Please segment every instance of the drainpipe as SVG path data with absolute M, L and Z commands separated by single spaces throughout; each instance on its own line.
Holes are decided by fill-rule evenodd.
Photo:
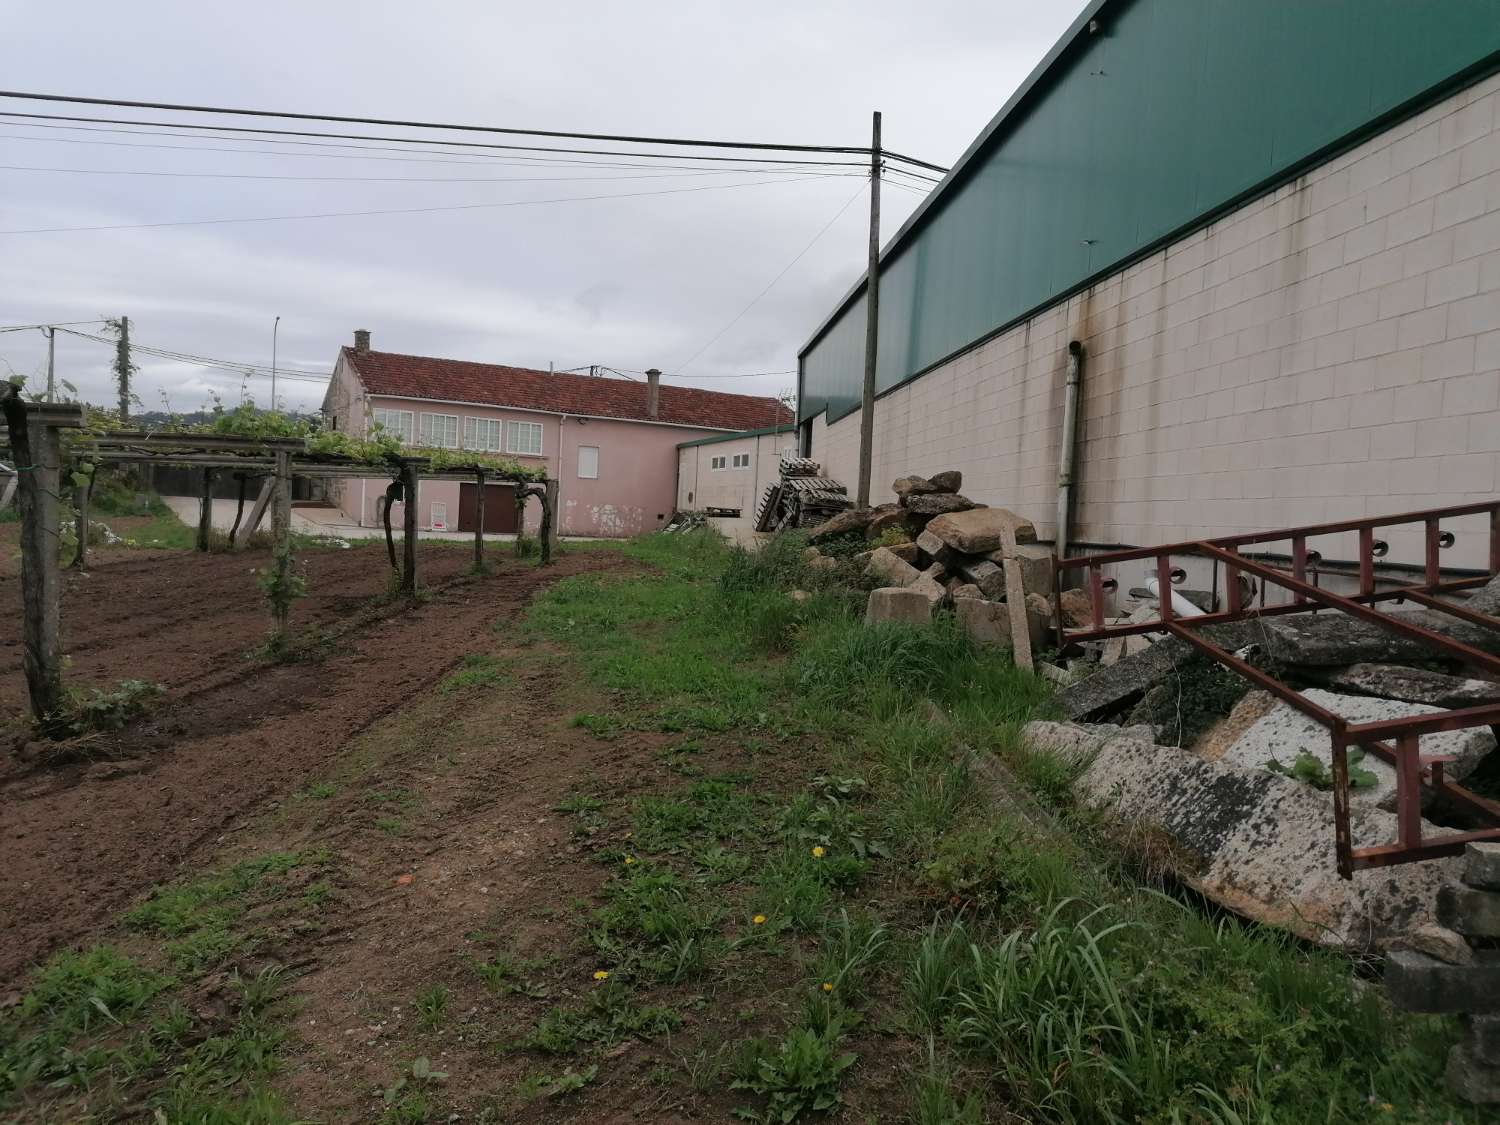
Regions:
M 1073 498 L 1077 449 L 1077 427 L 1084 349 L 1080 341 L 1074 340 L 1067 345 L 1069 356 L 1065 392 L 1063 424 L 1060 438 L 1061 452 L 1058 485 L 1057 510 L 1056 555 L 1060 559 L 1068 556 L 1070 521 Z

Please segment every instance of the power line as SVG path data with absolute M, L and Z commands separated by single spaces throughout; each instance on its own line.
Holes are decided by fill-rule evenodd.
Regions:
M 237 374 L 267 377 L 273 372 L 268 365 L 207 357 L 146 344 L 133 340 L 131 346 L 132 354 L 138 353 L 189 365 L 218 368 Z M 278 366 L 274 371 L 278 378 L 289 378 L 309 381 L 326 382 L 330 375 L 299 371 Z M 114 347 L 117 341 L 107 337 L 64 329 L 67 334 L 86 340 Z
M 102 318 L 92 320 L 78 321 L 5 326 L 0 326 L 0 332 L 8 332 L 52 328 L 81 325 L 106 323 Z
M 628 156 L 655 159 L 683 159 L 683 155 L 671 153 L 635 152 L 609 149 L 592 149 L 471 142 L 443 139 L 260 128 L 244 126 L 207 125 L 141 120 L 22 113 L 0 110 L 0 116 L 30 119 L 150 126 L 179 130 L 247 133 L 263 136 L 319 137 L 333 139 L 393 142 L 403 145 L 426 144 L 468 149 L 591 155 Z M 80 131 L 109 132 L 130 135 L 186 136 L 182 134 L 161 132 L 155 129 L 115 130 L 86 130 L 84 126 L 56 126 L 30 125 L 31 128 L 70 128 Z M 864 161 L 832 161 L 779 158 L 773 163 L 865 167 Z M 766 158 L 713 155 L 695 155 L 687 158 L 700 161 L 764 163 Z M 376 146 L 316 145 L 313 147 L 365 148 L 374 151 L 400 151 Z M 296 141 L 268 141 L 277 144 L 310 144 Z M 208 139 L 239 140 L 252 138 L 216 137 Z M 25 125 L 25 121 L 12 124 Z
M 728 175 L 753 171 L 746 169 L 697 169 L 689 171 L 616 176 L 608 175 L 548 177 L 395 177 L 274 175 L 239 173 L 188 172 L 151 170 L 97 169 L 0 165 L 0 171 L 98 175 L 306 182 L 440 183 L 469 184 L 651 180 Z M 859 173 L 826 173 L 798 172 L 799 177 L 842 177 Z
M 65 227 L 0 230 L 0 236 L 48 233 L 88 232 L 305 220 L 495 209 L 563 203 L 636 198 L 659 195 L 722 190 L 805 181 L 821 177 L 805 174 L 779 179 L 766 179 L 735 184 L 721 184 L 637 192 L 469 204 L 314 213 L 304 214 L 117 224 Z
M 810 250 L 864 192 L 863 187 L 849 198 L 787 265 L 780 270 L 762 290 L 716 333 L 678 366 L 679 374 L 737 324 Z
M 576 132 L 410 120 L 210 106 L 197 104 L 169 103 L 97 98 L 0 90 L 0 97 L 25 100 L 233 116 L 265 117 L 281 119 L 487 133 L 670 146 L 740 149 L 766 151 L 868 154 L 872 151 L 867 147 L 708 140 L 704 139 Z M 882 153 L 889 158 L 942 173 L 948 170 L 883 148 Z

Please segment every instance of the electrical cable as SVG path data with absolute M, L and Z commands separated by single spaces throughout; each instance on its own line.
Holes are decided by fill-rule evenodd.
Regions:
M 267 136 L 319 137 L 333 139 L 395 142 L 403 145 L 428 144 L 471 149 L 592 155 L 629 156 L 657 159 L 684 159 L 683 155 L 675 153 L 627 152 L 616 150 L 502 144 L 441 139 L 259 128 L 244 126 L 208 125 L 140 120 L 22 113 L 0 110 L 0 116 L 24 118 L 30 120 L 49 120 L 164 127 L 169 129 L 245 133 Z M 81 131 L 107 132 L 130 135 L 185 136 L 179 133 L 164 133 L 144 129 L 126 130 L 87 130 L 82 126 L 49 126 L 35 125 L 31 128 L 71 128 Z M 773 163 L 866 167 L 865 161 L 828 161 L 779 158 Z M 723 162 L 765 162 L 767 158 L 714 155 L 688 156 L 693 160 Z M 321 147 L 355 148 L 368 146 L 334 145 L 317 145 Z M 269 141 L 278 144 L 298 144 L 307 142 Z M 395 149 L 371 148 L 377 151 L 400 151 Z M 226 140 L 243 139 L 231 137 L 212 137 Z M 13 122 L 19 126 L 26 122 Z
M 668 172 L 634 175 L 609 176 L 517 177 L 393 177 L 272 175 L 240 173 L 185 172 L 150 170 L 97 169 L 0 165 L 0 171 L 123 176 L 306 182 L 439 183 L 469 184 L 512 183 L 543 183 L 593 181 L 597 182 L 674 179 L 701 176 L 718 176 L 746 173 L 745 169 L 703 169 L 686 172 Z M 797 172 L 798 176 L 819 177 L 844 177 L 860 173 L 827 173 Z
M 677 367 L 678 375 L 736 325 L 813 247 L 866 190 L 862 187 L 847 200 L 787 265 L 780 270 L 763 289 L 724 326 Z
M 404 208 L 394 208 L 287 215 L 152 222 L 65 227 L 0 230 L 0 236 L 52 233 L 89 232 L 288 221 L 446 212 L 531 206 L 561 203 L 637 198 L 660 195 L 723 190 L 807 181 L 818 177 L 806 174 L 793 177 L 753 181 L 735 184 L 720 184 L 637 192 L 527 200 Z
M 99 98 L 0 90 L 0 97 L 13 99 L 232 116 L 266 117 L 281 119 L 487 133 L 642 144 L 772 151 L 819 152 L 853 154 L 869 154 L 872 150 L 867 147 L 710 140 L 706 139 L 578 132 L 410 120 L 210 106 L 198 104 L 171 103 Z M 945 173 L 947 169 L 882 148 L 882 154 L 888 158 Z

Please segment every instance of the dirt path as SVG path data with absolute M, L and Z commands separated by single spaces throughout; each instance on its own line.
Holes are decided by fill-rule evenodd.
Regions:
M 351 738 L 437 681 L 468 654 L 490 650 L 537 590 L 566 575 L 625 567 L 620 555 L 606 551 L 569 553 L 546 571 L 513 561 L 480 581 L 453 578 L 468 560 L 461 550 L 424 551 L 424 576 L 438 587 L 426 604 L 351 630 L 321 662 L 271 666 L 246 661 L 243 653 L 264 635 L 264 609 L 246 584 L 253 557 L 176 555 L 164 560 L 127 557 L 73 583 L 65 609 L 76 677 L 86 673 L 103 680 L 129 675 L 168 683 L 168 700 L 149 720 L 110 745 L 110 762 L 13 772 L 0 786 L 0 932 L 0 992 L 28 964 L 102 924 L 153 883 L 170 879 L 234 826 L 332 768 Z M 360 549 L 309 554 L 313 596 L 296 608 L 299 623 L 329 625 L 366 607 L 384 579 L 376 551 Z M 19 670 L 0 668 L 0 681 L 13 693 Z

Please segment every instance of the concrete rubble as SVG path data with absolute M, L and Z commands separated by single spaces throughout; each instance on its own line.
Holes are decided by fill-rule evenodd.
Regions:
M 1440 887 L 1459 873 L 1456 858 L 1357 873 L 1347 882 L 1336 874 L 1333 814 L 1329 795 L 1263 769 L 1205 760 L 1189 750 L 1152 744 L 1148 736 L 1126 735 L 1114 727 L 1032 721 L 1022 732 L 1027 746 L 1084 766 L 1074 790 L 1087 805 L 1110 811 L 1118 821 L 1163 832 L 1173 845 L 1175 874 L 1197 890 L 1238 913 L 1323 944 L 1363 950 L 1384 948 L 1409 931 L 1440 924 L 1435 907 Z M 1351 827 L 1356 847 L 1385 843 L 1396 835 L 1395 817 L 1368 804 L 1351 811 Z

